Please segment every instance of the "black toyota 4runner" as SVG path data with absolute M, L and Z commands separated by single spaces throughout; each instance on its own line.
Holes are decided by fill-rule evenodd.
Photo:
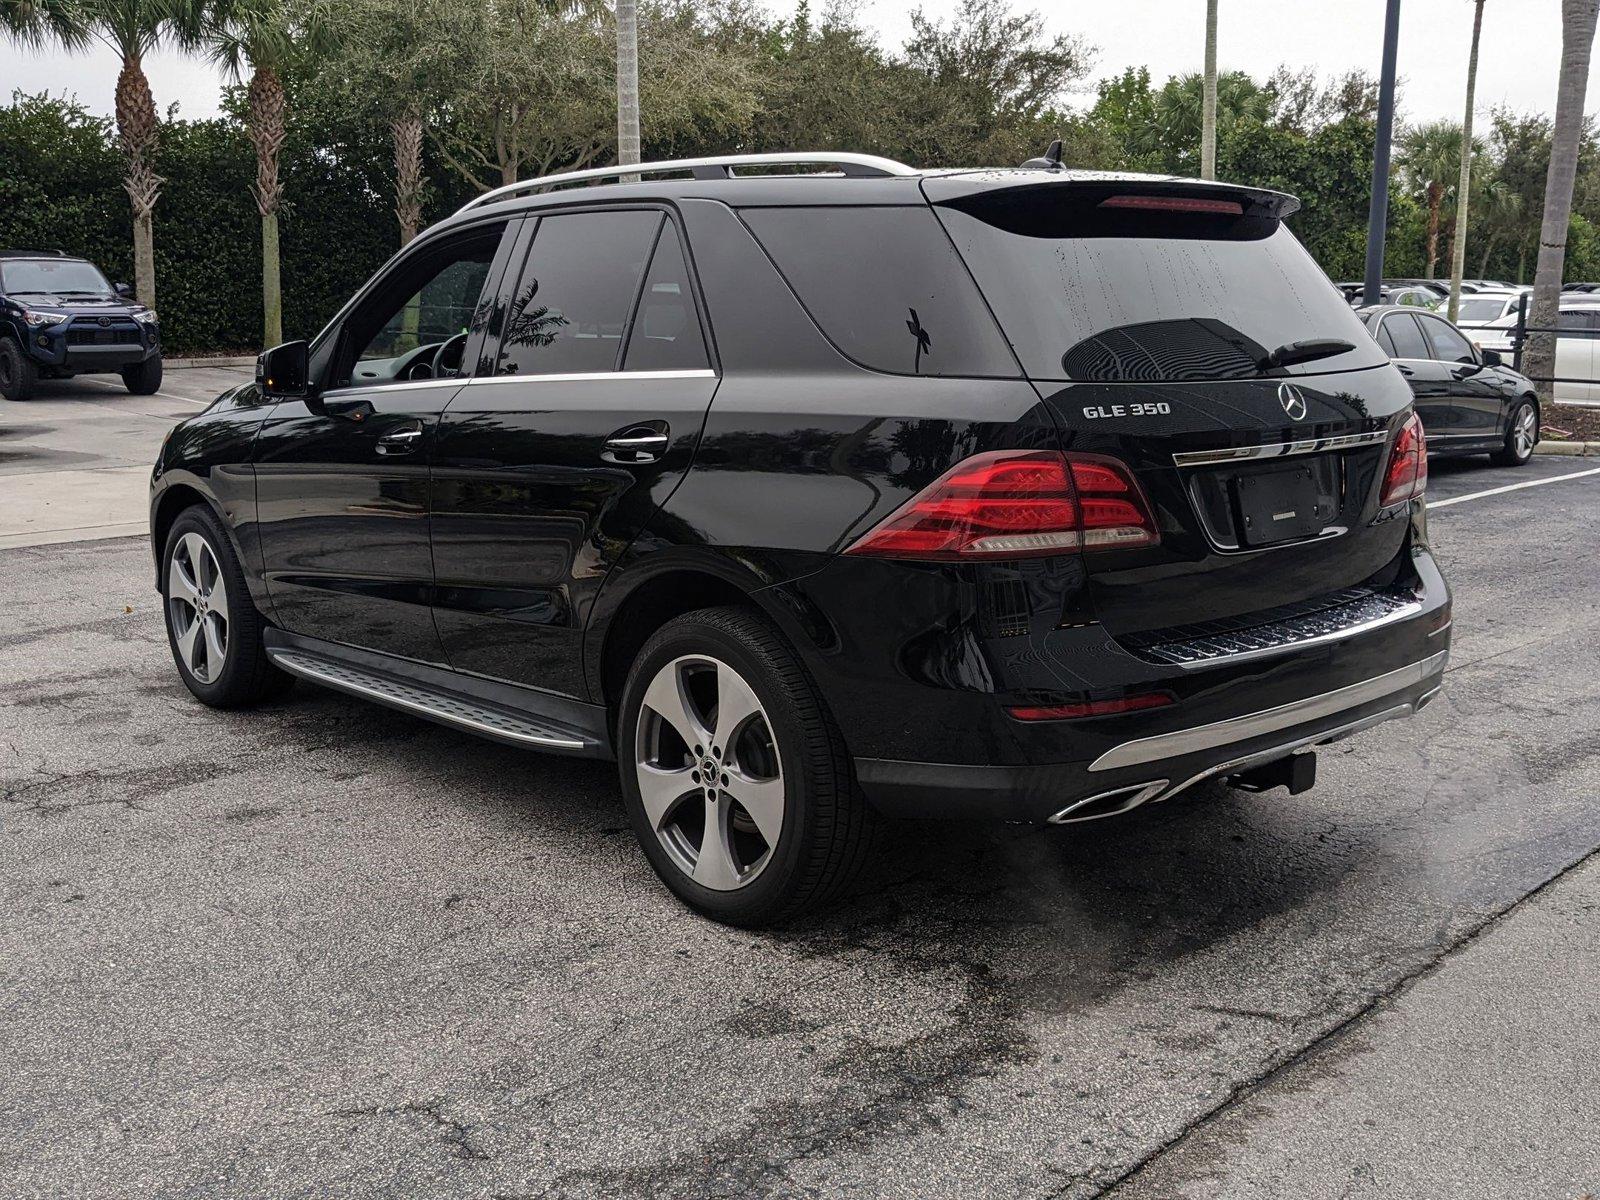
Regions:
M 149 396 L 159 389 L 163 374 L 156 311 L 132 300 L 127 284 L 112 285 L 93 263 L 55 251 L 0 251 L 0 395 L 13 402 L 31 399 L 38 379 L 67 379 L 79 374 L 119 373 L 131 393 Z
M 1297 203 L 1281 193 L 1222 183 L 1044 169 L 924 172 L 862 155 L 821 154 L 657 164 L 528 181 L 482 197 L 406 246 L 316 336 L 263 354 L 256 377 L 175 429 L 158 457 L 150 503 L 155 566 L 179 676 L 202 703 L 246 706 L 301 678 L 515 745 L 618 760 L 622 794 L 646 856 L 679 897 L 724 921 L 771 922 L 825 897 L 860 869 L 880 817 L 933 816 L 1062 823 L 1111 817 L 1214 778 L 1299 792 L 1311 784 L 1316 747 L 1418 709 L 1441 688 L 1449 645 L 1450 599 L 1426 539 L 1424 439 L 1406 382 L 1282 221 Z M 436 767 L 431 782 L 471 792 L 475 768 L 465 746 Z M 358 723 L 341 735 L 367 771 L 398 770 Z

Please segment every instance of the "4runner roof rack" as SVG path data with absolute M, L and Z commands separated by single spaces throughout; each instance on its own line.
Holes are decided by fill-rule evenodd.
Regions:
M 522 194 L 529 194 L 569 184 L 613 180 L 628 176 L 689 172 L 696 179 L 734 178 L 736 167 L 797 166 L 835 166 L 843 176 L 872 177 L 913 176 L 921 173 L 910 166 L 884 157 L 848 152 L 789 152 L 730 155 L 670 160 L 587 169 L 555 174 L 509 184 L 482 194 L 461 207 L 460 212 Z

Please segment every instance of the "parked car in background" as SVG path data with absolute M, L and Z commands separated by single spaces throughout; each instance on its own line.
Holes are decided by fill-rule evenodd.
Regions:
M 1504 317 L 1515 317 L 1523 293 L 1516 289 L 1484 289 L 1470 295 L 1463 295 L 1459 304 L 1456 325 L 1465 330 L 1473 330 L 1489 326 Z
M 1528 379 L 1504 364 L 1498 351 L 1475 347 L 1465 334 L 1439 314 L 1394 306 L 1373 306 L 1359 313 L 1371 334 L 1407 379 L 1426 433 L 1429 456 L 1488 453 L 1497 465 L 1522 465 L 1530 459 L 1539 438 L 1539 408 L 1534 386 Z
M 15 402 L 32 398 L 38 379 L 67 379 L 79 374 L 118 373 L 131 393 L 145 395 L 158 391 L 163 373 L 156 311 L 132 300 L 127 284 L 112 285 L 93 263 L 58 251 L 0 250 L 0 395 Z
M 1380 303 L 1386 305 L 1398 305 L 1431 308 L 1438 304 L 1442 298 L 1439 293 L 1427 286 L 1415 283 L 1384 282 L 1379 289 Z M 1341 282 L 1336 285 L 1352 307 L 1359 308 L 1365 304 L 1365 285 L 1361 282 Z
M 1555 378 L 1566 381 L 1553 384 L 1553 397 L 1562 402 L 1584 404 L 1600 402 L 1600 357 L 1596 354 L 1600 340 L 1600 294 L 1562 293 L 1557 316 Z M 1513 338 L 1518 314 L 1514 311 L 1472 331 L 1472 335 L 1481 348 L 1495 351 L 1509 363 L 1514 352 Z

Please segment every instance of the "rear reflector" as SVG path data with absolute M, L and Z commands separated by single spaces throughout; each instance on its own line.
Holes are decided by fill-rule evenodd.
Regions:
M 1380 500 L 1381 508 L 1424 495 L 1427 483 L 1427 454 L 1423 426 L 1417 414 L 1413 411 L 1402 426 L 1391 449 Z
M 1028 721 L 1064 720 L 1111 715 L 1166 706 L 1174 703 L 1174 697 L 1165 693 L 1146 693 L 1111 699 L 1040 706 L 1014 706 L 1007 708 L 1010 715 L 1016 719 Z
M 1102 201 L 1098 207 L 1173 212 L 1204 213 L 1243 216 L 1243 205 L 1236 201 L 1193 197 L 1154 195 L 1114 195 Z
M 1126 465 L 1112 458 L 1047 451 L 992 451 L 963 460 L 846 550 L 850 554 L 932 560 L 1033 557 L 1086 549 L 1153 545 L 1160 539 L 1148 504 Z

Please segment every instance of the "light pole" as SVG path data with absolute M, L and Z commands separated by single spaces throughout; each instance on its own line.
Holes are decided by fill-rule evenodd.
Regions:
M 1381 295 L 1387 210 L 1390 156 L 1393 124 L 1400 0 L 1387 0 L 1369 219 L 1364 286 L 1364 304 L 1377 304 Z

